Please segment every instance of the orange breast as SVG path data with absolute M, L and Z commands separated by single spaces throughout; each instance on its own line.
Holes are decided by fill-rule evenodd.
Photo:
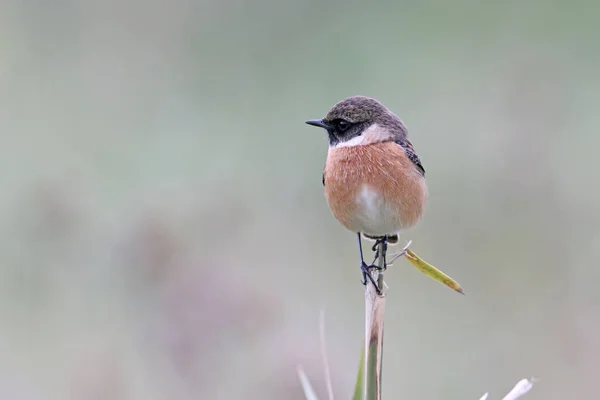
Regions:
M 349 230 L 375 235 L 393 234 L 415 225 L 422 217 L 428 194 L 424 177 L 419 173 L 402 148 L 394 142 L 385 142 L 371 145 L 334 148 L 329 150 L 325 171 L 325 196 L 335 217 Z

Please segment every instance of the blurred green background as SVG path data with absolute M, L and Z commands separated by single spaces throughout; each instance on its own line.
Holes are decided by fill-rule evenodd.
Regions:
M 324 395 L 318 325 L 319 311 L 325 308 L 328 350 L 337 398 L 350 398 L 362 343 L 364 306 L 355 238 L 333 219 L 322 195 L 321 174 L 327 150 L 325 132 L 303 125 L 306 119 L 322 117 L 334 103 L 355 93 L 379 98 L 405 121 L 427 171 L 430 199 L 423 223 L 403 236 L 417 253 L 461 282 L 468 296 L 460 296 L 420 274 L 404 260 L 389 270 L 383 396 L 396 399 L 477 399 L 486 390 L 499 399 L 523 376 L 541 379 L 528 399 L 586 399 L 596 395 L 600 355 L 599 245 L 600 241 L 599 135 L 600 115 L 600 7 L 596 1 L 398 1 L 184 0 L 168 1 L 114 0 L 4 0 L 0 9 L 0 399 L 302 399 L 295 368 L 301 363 L 319 391 Z

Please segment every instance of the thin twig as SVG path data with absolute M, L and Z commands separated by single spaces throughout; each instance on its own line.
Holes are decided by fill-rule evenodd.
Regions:
M 321 353 L 322 357 L 325 375 L 325 380 L 327 388 L 329 400 L 334 400 L 334 396 L 329 365 L 326 348 L 325 331 L 325 311 L 326 310 L 322 309 L 320 315 L 320 319 L 319 323 L 320 331 Z

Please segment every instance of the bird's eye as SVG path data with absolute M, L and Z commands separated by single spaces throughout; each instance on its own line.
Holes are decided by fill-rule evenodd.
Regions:
M 337 121 L 336 126 L 338 131 L 343 132 L 347 130 L 351 125 L 348 121 L 341 119 Z

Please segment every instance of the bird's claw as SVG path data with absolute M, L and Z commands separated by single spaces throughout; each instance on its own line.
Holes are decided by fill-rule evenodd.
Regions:
M 374 265 L 368 265 L 362 261 L 361 266 L 361 270 L 363 275 L 362 284 L 366 285 L 368 279 L 373 285 L 378 295 L 382 294 L 380 289 L 378 285 L 374 279 L 371 274 L 371 270 L 375 269 L 376 270 L 381 270 L 382 268 L 378 266 Z

